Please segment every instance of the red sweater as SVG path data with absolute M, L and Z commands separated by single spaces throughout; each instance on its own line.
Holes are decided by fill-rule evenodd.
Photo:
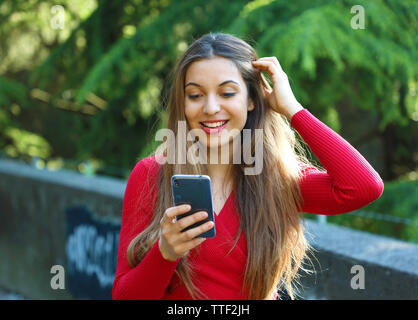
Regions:
M 297 131 L 320 161 L 327 172 L 318 171 L 314 168 L 306 168 L 300 183 L 304 204 L 301 212 L 330 215 L 349 212 L 362 207 L 377 199 L 383 193 L 383 182 L 378 174 L 357 150 L 336 133 L 316 118 L 308 110 L 304 109 L 295 114 L 291 120 L 292 127 Z M 173 262 L 164 259 L 160 253 L 157 241 L 139 264 L 131 269 L 126 261 L 126 252 L 130 241 L 148 225 L 153 214 L 156 201 L 156 191 L 150 192 L 150 186 L 154 182 L 159 166 L 154 157 L 148 157 L 138 162 L 130 175 L 125 192 L 117 261 L 117 270 L 112 292 L 113 299 L 192 299 L 185 286 L 179 281 L 179 277 L 174 273 L 179 260 Z M 246 238 L 243 232 L 234 249 L 227 255 L 234 242 L 236 232 L 239 226 L 239 215 L 234 205 L 234 190 L 219 214 L 215 216 L 216 236 L 208 239 L 199 246 L 200 252 L 191 249 L 188 256 L 195 269 L 194 283 L 211 299 L 248 299 L 248 293 L 241 291 L 247 256 Z M 176 285 L 171 292 L 166 291 L 169 284 Z

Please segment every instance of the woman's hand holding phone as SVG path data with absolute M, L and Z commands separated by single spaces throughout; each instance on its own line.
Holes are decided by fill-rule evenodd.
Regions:
M 188 230 L 184 232 L 180 232 L 190 226 L 208 217 L 207 213 L 203 211 L 199 211 L 181 219 L 176 219 L 177 216 L 185 213 L 191 210 L 191 205 L 180 205 L 178 206 L 170 207 L 165 212 L 163 217 L 160 222 L 161 226 L 160 230 L 159 249 L 164 259 L 172 261 L 175 261 L 179 258 L 186 256 L 190 250 L 196 247 L 205 241 L 207 238 L 198 238 L 199 235 L 211 229 L 214 225 L 212 221 L 207 222 L 197 227 Z

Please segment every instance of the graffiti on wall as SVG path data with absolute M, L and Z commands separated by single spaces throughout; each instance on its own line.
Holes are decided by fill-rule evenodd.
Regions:
M 94 215 L 85 207 L 71 207 L 66 210 L 67 230 L 66 255 L 67 259 L 68 289 L 76 298 L 85 299 L 111 299 L 111 291 L 116 271 L 116 261 L 120 229 L 120 224 L 110 222 L 99 219 Z

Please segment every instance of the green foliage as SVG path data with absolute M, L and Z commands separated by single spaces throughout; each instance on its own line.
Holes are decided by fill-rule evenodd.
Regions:
M 6 147 L 6 152 L 10 155 L 16 157 L 20 155 L 26 154 L 32 157 L 40 157 L 45 159 L 49 157 L 51 152 L 50 146 L 46 140 L 40 136 L 26 131 L 15 128 L 8 128 L 5 133 L 6 137 L 8 137 L 14 142 Z
M 407 86 L 410 79 L 416 79 L 417 71 L 417 54 L 415 36 L 410 30 L 410 24 L 416 25 L 416 17 L 418 10 L 417 1 L 300 1 L 294 2 L 274 1 L 266 2 L 265 6 L 258 6 L 252 10 L 246 10 L 244 14 L 234 22 L 229 30 L 241 34 L 250 35 L 258 40 L 257 50 L 261 56 L 274 54 L 278 57 L 285 72 L 289 70 L 294 81 L 293 85 L 297 97 L 321 114 L 326 114 L 327 109 L 350 97 L 354 105 L 378 113 L 381 117 L 381 130 L 390 122 L 405 123 L 413 114 L 408 111 L 404 114 L 400 110 L 399 101 L 393 100 L 393 96 L 401 85 Z M 363 5 L 367 22 L 364 30 L 350 28 L 351 13 L 349 9 L 355 5 Z M 416 108 L 416 103 L 411 101 L 405 108 L 409 111 L 412 103 Z M 377 100 L 384 109 L 376 105 Z
M 27 90 L 25 86 L 17 81 L 0 76 L 0 106 L 9 106 L 16 100 L 22 105 L 26 104 L 27 98 Z
M 397 181 L 399 182 L 387 183 L 385 186 L 385 191 L 381 198 L 368 206 L 367 210 L 375 212 L 382 212 L 397 217 L 409 219 L 411 224 L 398 226 L 398 228 L 392 229 L 394 234 L 400 238 L 416 242 L 418 243 L 418 180 L 407 181 L 409 180 Z
M 395 134 L 400 142 L 392 157 L 385 160 L 391 172 L 397 172 L 395 160 L 414 170 L 416 164 L 415 151 L 410 149 L 418 115 L 415 90 L 417 79 L 417 55 L 415 33 L 417 23 L 418 3 L 412 0 L 335 1 L 325 0 L 272 1 L 268 0 L 245 1 L 181 0 L 59 1 L 65 10 L 65 28 L 53 30 L 50 23 L 54 1 L 0 1 L 0 110 L 0 148 L 18 150 L 16 141 L 6 132 L 8 127 L 43 137 L 50 147 L 50 152 L 42 153 L 54 159 L 61 157 L 81 163 L 87 160 L 98 159 L 107 165 L 130 169 L 138 157 L 144 156 L 156 146 L 153 136 L 164 110 L 164 97 L 169 84 L 171 72 L 178 58 L 193 40 L 208 32 L 227 32 L 243 38 L 255 47 L 259 56 L 277 56 L 290 81 L 296 97 L 314 113 L 337 131 L 343 126 L 338 110 L 348 102 L 356 110 L 365 110 L 377 115 L 379 128 L 385 140 L 402 125 L 402 133 Z M 365 29 L 351 29 L 350 22 L 353 16 L 350 10 L 353 5 L 363 5 L 365 12 Z

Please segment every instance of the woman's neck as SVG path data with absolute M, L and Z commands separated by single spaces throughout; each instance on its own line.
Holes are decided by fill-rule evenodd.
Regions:
M 213 164 L 209 163 L 207 166 L 208 173 L 211 178 L 217 181 L 220 181 L 229 180 L 230 173 L 229 172 L 231 168 L 231 164 L 220 164 L 222 163 L 217 164 Z
M 231 184 L 233 181 L 233 174 L 232 170 L 233 162 L 233 157 L 232 146 L 231 144 L 229 151 L 228 161 L 220 160 L 222 159 L 220 150 L 218 150 L 218 161 L 208 161 L 208 164 L 206 166 L 208 174 L 211 179 L 213 188 L 217 190 L 223 189 L 222 193 L 223 192 L 229 193 L 231 188 Z M 210 150 L 208 150 L 208 155 L 210 155 Z M 228 163 L 222 163 L 226 161 Z

